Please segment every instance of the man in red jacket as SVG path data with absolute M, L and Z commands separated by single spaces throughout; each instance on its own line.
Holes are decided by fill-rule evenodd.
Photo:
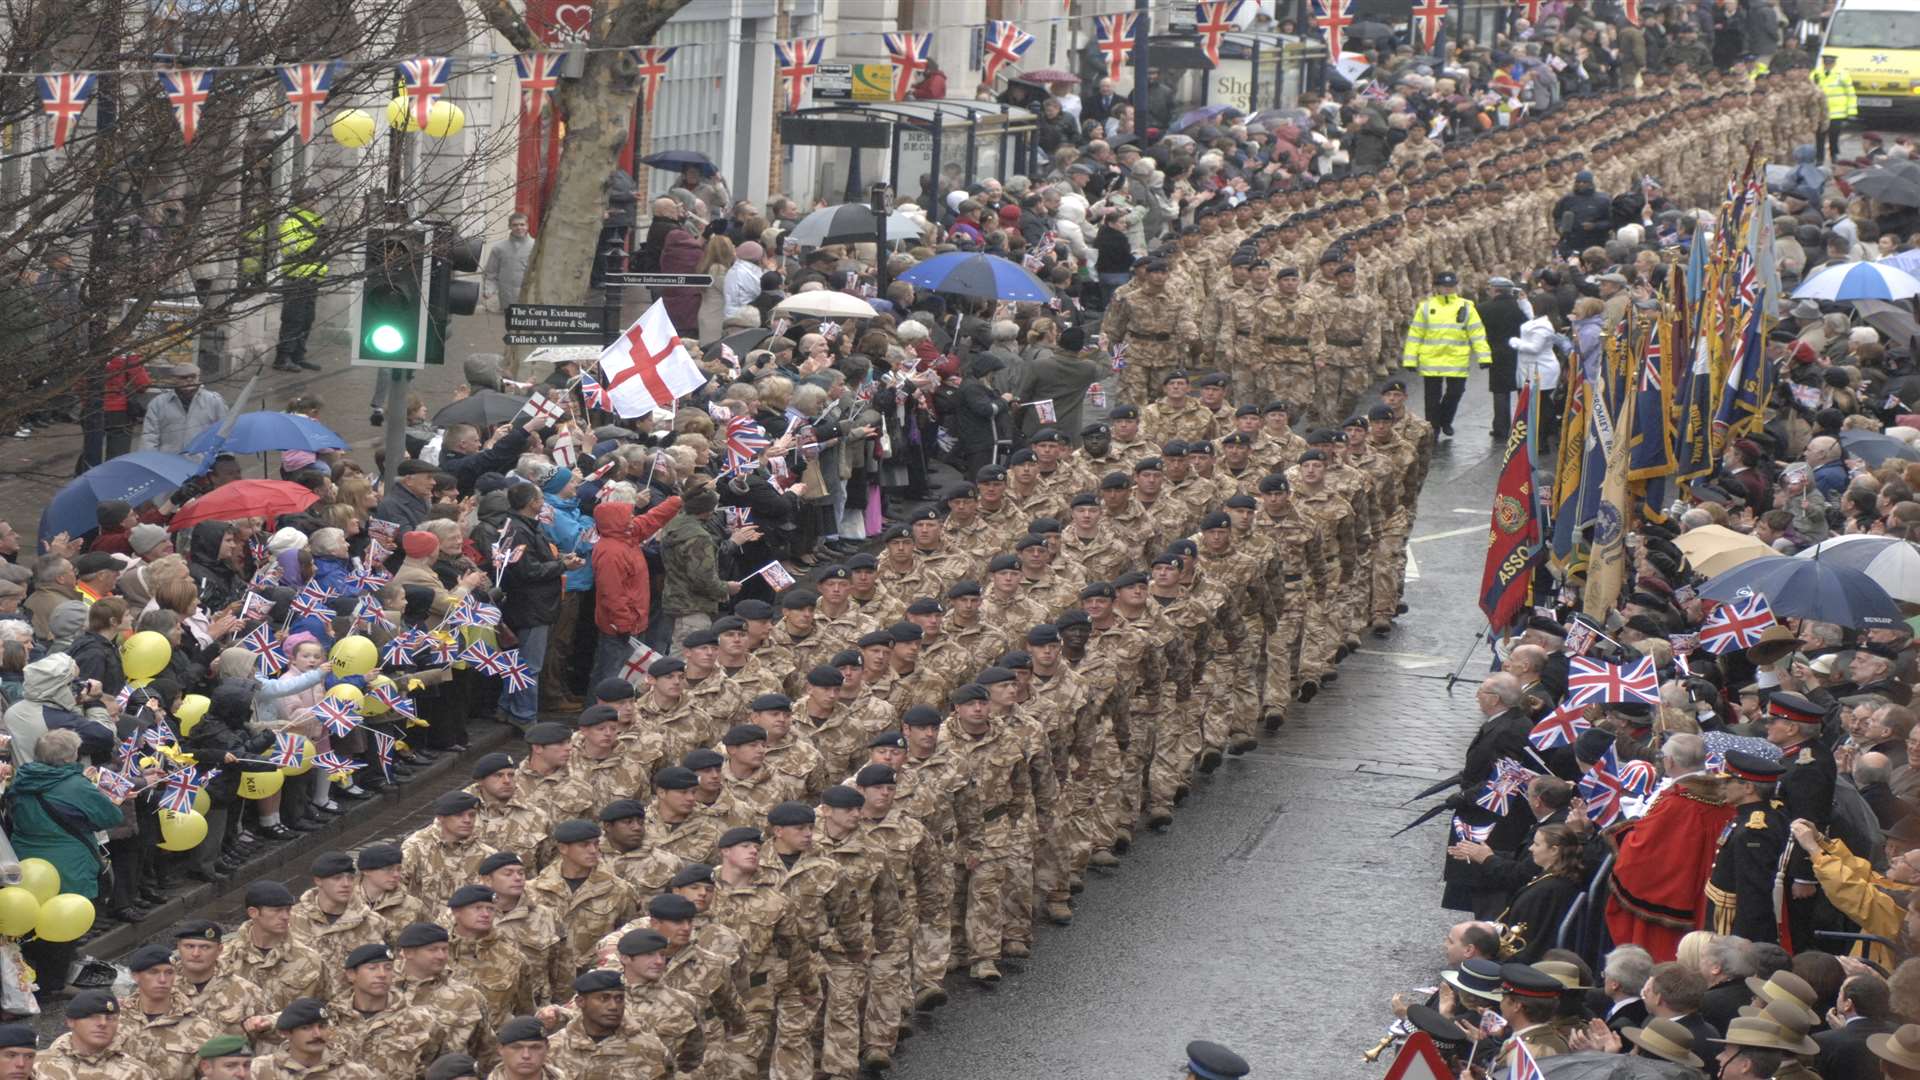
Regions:
M 594 509 L 594 522 L 600 538 L 593 546 L 591 559 L 594 572 L 595 622 L 599 636 L 589 685 L 597 685 L 604 679 L 617 676 L 633 650 L 630 638 L 639 638 L 649 625 L 650 581 L 646 556 L 639 546 L 679 513 L 682 499 L 674 494 L 641 515 L 632 503 L 603 503 Z

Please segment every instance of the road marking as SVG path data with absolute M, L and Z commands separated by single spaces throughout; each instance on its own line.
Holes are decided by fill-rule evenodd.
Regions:
M 1408 668 L 1429 667 L 1449 663 L 1446 658 L 1432 655 L 1409 652 L 1382 651 L 1368 648 L 1355 655 L 1382 658 L 1391 658 L 1397 661 L 1405 661 L 1395 663 L 1395 667 Z
M 1410 548 L 1407 553 L 1406 565 L 1403 576 L 1403 582 L 1412 582 L 1420 580 L 1420 571 L 1416 560 Z
M 1484 534 L 1487 526 L 1481 525 L 1474 525 L 1409 539 L 1409 544 L 1473 534 Z
M 1463 508 L 1455 507 L 1451 512 L 1457 514 L 1482 515 L 1486 514 L 1487 510 L 1483 507 L 1477 508 Z

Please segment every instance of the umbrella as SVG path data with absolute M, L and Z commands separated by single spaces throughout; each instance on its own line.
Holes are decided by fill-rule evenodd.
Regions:
M 1699 591 L 1700 597 L 1727 603 L 1756 593 L 1765 597 L 1776 616 L 1817 620 L 1857 629 L 1896 626 L 1901 618 L 1897 604 L 1884 588 L 1859 571 L 1817 560 L 1805 560 L 1787 556 L 1776 556 L 1748 561 L 1709 580 Z
M 1895 170 L 1875 168 L 1867 170 L 1849 178 L 1848 183 L 1852 190 L 1882 202 L 1907 207 L 1920 207 L 1920 179 Z
M 1243 111 L 1228 104 L 1217 103 L 1202 106 L 1184 113 L 1174 121 L 1169 130 L 1176 132 L 1230 113 L 1236 116 L 1244 115 Z
M 736 332 L 700 346 L 704 355 L 717 355 L 720 348 L 724 346 L 731 349 L 735 355 L 743 359 L 748 351 L 758 348 L 773 335 L 769 328 L 758 327 Z
M 658 169 L 677 172 L 689 167 L 700 168 L 707 176 L 717 172 L 717 167 L 706 155 L 697 151 L 685 150 L 666 150 L 649 155 L 640 159 L 643 163 Z
M 603 350 L 600 346 L 586 345 L 562 345 L 536 348 L 525 358 L 525 362 L 534 363 L 551 363 L 555 364 L 569 362 L 585 365 L 596 361 Z
M 1542 1074 L 1552 1080 L 1697 1080 L 1701 1071 L 1658 1058 L 1599 1052 L 1584 1052 L 1540 1058 L 1537 1063 Z M 1710 1056 L 1715 1047 L 1695 1047 L 1693 1052 L 1704 1057 Z
M 872 318 L 879 314 L 865 299 L 845 293 L 829 290 L 814 290 L 792 295 L 779 302 L 772 310 L 775 314 L 812 316 L 827 319 Z
M 1864 300 L 1855 302 L 1855 311 L 1872 326 L 1883 334 L 1896 347 L 1905 346 L 1913 355 L 1915 338 L 1920 337 L 1920 327 L 1908 305 L 1872 300 Z M 1920 249 L 1910 249 L 1880 261 L 1884 265 L 1891 265 L 1920 278 Z
M 1848 456 L 1861 458 L 1871 467 L 1876 468 L 1889 458 L 1900 458 L 1905 460 L 1920 461 L 1920 450 L 1891 436 L 1875 432 L 1851 430 L 1842 430 L 1838 440 Z
M 1799 553 L 1796 557 L 1802 559 L 1817 559 L 1821 562 L 1860 571 L 1877 583 L 1898 601 L 1920 604 L 1920 548 L 1904 539 L 1866 534 L 1850 534 L 1832 538 Z
M 233 481 L 189 502 L 175 514 L 169 526 L 172 531 L 179 531 L 205 521 L 228 521 L 241 518 L 262 517 L 270 520 L 280 515 L 305 509 L 318 499 L 318 493 L 301 484 L 285 481 L 261 479 Z
M 875 214 L 870 207 L 855 202 L 815 210 L 798 222 L 786 239 L 790 242 L 803 247 L 817 247 L 832 244 L 856 243 L 874 240 L 876 230 Z M 887 241 L 909 240 L 918 242 L 922 237 L 920 226 L 905 215 L 893 211 L 885 219 Z
M 1017 76 L 1020 80 L 1048 84 L 1078 84 L 1081 80 L 1078 76 L 1060 69 L 1041 69 L 1033 72 L 1022 72 Z
M 320 422 L 299 414 L 271 411 L 256 411 L 240 415 L 232 425 L 208 429 L 190 443 L 184 452 L 189 454 L 258 453 L 269 451 L 300 450 L 315 452 L 326 450 L 344 450 L 348 448 L 343 438 Z
M 62 532 L 76 537 L 98 527 L 97 508 L 102 501 L 120 499 L 136 506 L 177 489 L 204 469 L 200 461 L 177 454 L 154 451 L 136 451 L 104 462 L 69 482 L 49 502 L 41 517 L 38 536 L 43 542 Z
M 512 420 L 524 410 L 529 398 L 487 390 L 482 390 L 445 406 L 434 415 L 431 422 L 436 427 L 444 428 L 457 424 L 467 424 L 483 429 Z
M 1802 283 L 1793 293 L 1794 298 L 1841 301 L 1854 300 L 1904 300 L 1920 294 L 1920 280 L 1902 270 L 1873 262 L 1844 262 L 1823 267 Z
M 1748 561 L 1778 554 L 1772 548 L 1752 536 L 1718 525 L 1708 525 L 1684 533 L 1674 541 L 1696 572 L 1706 577 L 1713 577 Z
M 977 253 L 951 252 L 935 256 L 901 274 L 898 280 L 934 291 L 979 299 L 1044 302 L 1053 298 L 1052 290 L 1021 265 L 1005 258 Z

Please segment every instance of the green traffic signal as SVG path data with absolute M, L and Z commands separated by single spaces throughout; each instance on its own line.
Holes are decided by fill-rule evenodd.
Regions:
M 373 328 L 368 337 L 368 344 L 377 352 L 387 355 L 398 354 L 406 345 L 406 335 L 398 328 L 391 325 L 380 325 Z

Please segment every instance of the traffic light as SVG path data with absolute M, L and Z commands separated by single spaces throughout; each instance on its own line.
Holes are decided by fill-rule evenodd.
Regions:
M 385 226 L 368 229 L 367 270 L 352 314 L 353 364 L 392 367 L 419 367 L 426 323 L 426 235 L 418 229 L 401 226 Z
M 456 273 L 470 274 L 478 271 L 484 242 L 478 238 L 455 236 L 450 226 L 442 224 L 435 231 L 427 305 L 427 326 L 423 359 L 427 365 L 443 365 L 452 316 L 474 314 L 481 292 L 479 281 L 468 278 L 454 277 Z

